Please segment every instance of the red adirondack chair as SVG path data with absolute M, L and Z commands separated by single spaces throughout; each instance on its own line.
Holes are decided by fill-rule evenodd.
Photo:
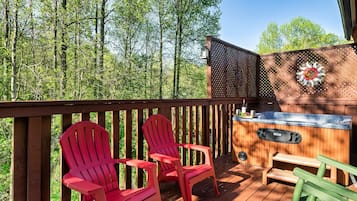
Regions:
M 142 126 L 144 136 L 148 144 L 149 152 L 149 156 L 153 159 L 158 161 L 160 170 L 158 175 L 159 181 L 168 180 L 177 180 L 179 184 L 182 196 L 185 201 L 192 201 L 192 186 L 197 183 L 207 178 L 211 177 L 213 180 L 213 184 L 216 195 L 218 196 L 219 194 L 212 157 L 210 148 L 205 146 L 190 144 L 177 144 L 174 139 L 171 123 L 165 116 L 158 114 L 149 117 Z M 200 151 L 204 153 L 205 159 L 205 163 L 200 165 L 188 166 L 183 166 L 180 161 L 180 157 L 178 149 L 180 147 Z
M 100 201 L 145 200 L 156 201 L 161 199 L 158 182 L 156 176 L 156 164 L 140 160 L 124 159 L 113 159 L 111 155 L 109 143 L 108 132 L 102 127 L 97 124 L 87 121 L 83 121 L 75 124 L 68 128 L 63 134 L 60 139 L 61 146 L 65 160 L 70 170 L 63 178 L 62 182 L 66 186 L 81 193 L 83 201 Z M 147 171 L 148 175 L 147 185 L 141 188 L 121 190 L 119 188 L 114 164 L 121 163 L 131 166 L 141 168 Z

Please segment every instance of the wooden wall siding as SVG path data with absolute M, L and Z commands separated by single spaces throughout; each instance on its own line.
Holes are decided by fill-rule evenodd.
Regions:
M 148 160 L 145 143 L 141 129 L 141 125 L 149 115 L 162 112 L 171 119 L 178 143 L 186 142 L 211 146 L 214 157 L 218 157 L 228 153 L 232 146 L 229 139 L 232 134 L 231 117 L 237 103 L 243 102 L 241 98 L 230 98 L 228 99 L 197 99 L 175 100 L 137 100 L 123 101 L 117 100 L 95 101 L 54 101 L 32 102 L 4 102 L 0 104 L 0 118 L 13 118 L 13 165 L 12 191 L 13 200 L 44 201 L 50 201 L 51 184 L 61 186 L 61 201 L 69 201 L 72 193 L 58 181 L 51 182 L 50 158 L 51 152 L 50 142 L 52 137 L 59 134 L 52 128 L 52 118 L 60 116 L 62 132 L 78 120 L 90 120 L 104 126 L 111 134 L 111 149 L 114 157 L 128 157 Z M 125 175 L 118 175 L 121 187 L 143 186 L 145 176 L 143 172 L 128 168 L 124 169 Z M 183 161 L 186 164 L 200 164 L 204 161 L 202 155 L 196 152 L 187 152 Z M 60 162 L 62 175 L 69 171 L 61 155 Z M 125 167 L 119 166 L 117 171 Z M 122 137 L 120 133 L 125 133 Z
M 207 44 L 210 51 L 210 58 L 208 64 L 208 95 L 213 98 L 222 97 L 257 97 L 257 84 L 256 80 L 257 74 L 257 63 L 260 55 L 238 47 L 213 37 L 207 37 Z
M 346 163 L 350 162 L 350 130 L 334 129 L 320 128 L 274 124 L 269 124 L 249 122 L 233 121 L 233 147 L 234 151 L 232 155 L 234 160 L 245 164 L 254 165 L 262 167 L 267 167 L 269 157 L 269 153 L 279 152 L 316 158 L 318 154 L 323 154 L 331 157 L 335 159 Z M 259 128 L 272 128 L 293 131 L 302 135 L 302 141 L 298 144 L 291 144 L 268 141 L 259 139 L 256 132 Z M 242 161 L 238 160 L 237 156 L 240 151 L 245 151 L 248 155 L 248 161 Z
M 352 45 L 343 45 L 320 48 L 270 54 L 268 55 L 261 55 L 259 69 L 261 78 L 259 84 L 259 97 L 264 97 L 271 98 L 276 97 L 277 99 L 311 97 L 309 98 L 319 97 L 323 97 L 327 99 L 335 99 L 339 98 L 348 99 L 357 99 L 357 72 L 355 68 L 357 61 L 357 52 L 356 45 L 350 44 Z M 320 85 L 313 87 L 302 86 L 296 79 L 296 73 L 301 65 L 307 62 L 317 62 L 323 66 L 326 72 L 325 81 Z
M 351 154 L 357 156 L 357 146 L 352 146 L 357 144 L 357 99 L 334 99 L 316 98 L 311 99 L 306 97 L 297 99 L 293 98 L 287 98 L 279 100 L 272 98 L 260 98 L 259 104 L 257 107 L 257 111 L 274 111 L 291 112 L 302 113 L 325 114 L 331 114 L 348 115 L 353 117 L 352 121 L 351 148 Z

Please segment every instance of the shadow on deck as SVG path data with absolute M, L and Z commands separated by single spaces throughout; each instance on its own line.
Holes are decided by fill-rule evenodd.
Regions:
M 291 200 L 294 187 L 294 185 L 285 184 L 274 182 L 272 182 L 266 186 L 262 184 L 261 179 L 263 168 L 259 167 L 247 167 L 231 160 L 231 155 L 230 155 L 220 157 L 214 161 L 215 165 L 216 175 L 218 180 L 218 184 L 221 195 L 217 197 L 215 195 L 211 180 L 208 179 L 197 184 L 193 188 L 193 195 L 192 199 L 195 201 L 226 201 L 230 200 L 249 201 L 257 201 L 261 200 L 268 201 Z M 182 201 L 181 193 L 177 184 L 173 183 L 161 182 L 160 185 L 162 200 L 173 201 Z

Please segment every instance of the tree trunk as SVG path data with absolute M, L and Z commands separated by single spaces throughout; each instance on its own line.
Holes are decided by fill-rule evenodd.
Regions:
M 61 49 L 61 59 L 62 73 L 62 77 L 60 91 L 60 95 L 63 99 L 64 93 L 65 89 L 66 91 L 67 73 L 67 48 L 68 50 L 67 31 L 66 14 L 63 14 L 62 23 L 62 30 Z M 67 2 L 66 0 L 62 0 L 62 8 L 64 13 L 66 13 L 67 9 Z
M 183 38 L 182 40 L 182 17 L 181 19 L 181 23 L 179 23 L 178 41 L 177 54 L 177 63 L 176 71 L 177 69 L 176 81 L 176 97 L 174 98 L 178 98 L 179 96 L 180 76 L 181 59 L 182 42 Z
M 74 62 L 74 69 L 76 69 L 77 80 L 78 80 L 76 88 L 74 91 L 74 96 L 76 99 L 80 99 L 80 86 L 81 88 L 80 81 L 80 69 L 79 64 L 78 51 L 80 48 L 80 15 L 81 5 L 81 1 L 77 1 L 76 3 L 75 20 L 75 28 L 74 32 L 75 38 L 74 36 L 75 44 L 73 56 Z
M 32 57 L 30 59 L 30 64 L 34 64 L 36 62 L 35 45 L 35 40 L 36 42 L 35 35 L 35 20 L 33 14 L 33 0 L 29 0 L 30 16 L 30 21 L 31 37 L 31 51 Z
M 17 60 L 16 56 L 17 50 L 18 28 L 18 3 L 17 0 L 14 6 L 14 11 L 13 30 L 12 36 L 11 57 L 11 100 L 14 101 L 17 99 L 17 69 Z
M 9 36 L 10 30 L 10 19 L 9 15 L 10 9 L 9 4 L 9 0 L 5 0 L 4 3 L 4 9 L 3 28 L 4 37 L 3 40 L 3 44 L 6 51 L 10 50 L 9 49 L 10 39 L 10 34 Z M 8 100 L 9 98 L 8 87 L 9 81 L 8 74 L 9 70 L 8 65 L 8 61 L 9 59 L 7 53 L 5 56 L 4 54 L 3 63 L 4 68 L 3 75 L 3 100 Z
M 159 54 L 159 58 L 160 72 L 159 79 L 160 77 L 159 90 L 159 99 L 162 99 L 162 95 L 163 81 L 163 22 L 164 24 L 163 19 L 163 2 L 160 0 L 159 5 L 159 18 L 160 36 Z
M 95 3 L 95 27 L 94 44 L 94 51 L 93 64 L 93 68 L 91 72 L 96 73 L 98 68 L 98 42 L 99 18 L 99 10 L 98 1 L 96 0 Z M 93 80 L 94 82 L 94 97 L 98 97 L 99 92 L 98 85 L 99 85 L 97 80 L 94 76 Z
M 147 74 L 148 62 L 149 42 L 150 36 L 149 38 L 149 33 L 150 31 L 148 21 L 146 25 L 145 46 L 145 55 L 144 72 L 144 99 L 147 99 Z
M 102 99 L 104 96 L 103 92 L 104 66 L 104 54 L 105 36 L 105 27 L 106 3 L 107 0 L 102 0 L 101 10 L 100 17 L 100 35 L 99 52 L 99 63 L 98 67 L 99 77 L 99 85 L 98 87 L 99 91 L 98 95 L 98 99 Z
M 176 0 L 176 26 L 175 41 L 174 60 L 174 71 L 173 90 L 173 97 L 171 97 L 175 99 L 178 98 L 179 75 L 180 61 L 180 53 L 181 55 L 180 44 L 182 27 L 182 19 L 183 21 L 182 14 L 182 0 Z
M 57 0 L 53 0 L 54 19 L 53 24 L 53 43 L 54 41 L 53 48 L 53 68 L 56 69 L 58 65 L 58 57 L 57 40 L 58 40 L 57 36 L 58 24 L 58 2 Z

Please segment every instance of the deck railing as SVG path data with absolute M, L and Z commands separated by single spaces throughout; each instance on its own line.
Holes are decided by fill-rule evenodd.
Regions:
M 115 158 L 124 157 L 148 160 L 145 141 L 141 130 L 141 126 L 149 115 L 159 113 L 163 114 L 171 119 L 175 135 L 177 141 L 211 146 L 214 158 L 230 153 L 232 146 L 232 115 L 241 102 L 243 98 L 217 98 L 213 99 L 154 100 L 128 100 L 64 101 L 24 102 L 6 102 L 0 103 L 0 120 L 10 117 L 12 124 L 12 159 L 11 200 L 43 201 L 56 200 L 67 201 L 71 200 L 71 194 L 68 188 L 61 185 L 60 179 L 68 170 L 60 155 L 56 155 L 59 149 L 58 138 L 63 131 L 73 123 L 82 120 L 90 120 L 103 126 L 109 131 L 110 135 L 112 153 Z M 250 109 L 255 109 L 259 112 L 268 110 L 275 111 L 310 113 L 324 113 L 350 115 L 354 116 L 353 121 L 352 143 L 356 143 L 357 107 L 357 100 L 318 100 L 304 99 L 284 100 L 253 98 L 246 98 Z M 135 169 L 119 167 L 121 187 L 143 186 L 145 174 Z M 184 154 L 183 163 L 198 164 L 202 162 L 202 155 L 190 152 Z M 60 175 L 54 176 L 53 160 L 57 161 L 61 171 Z M 60 189 L 58 198 L 53 198 L 55 188 Z M 351 153 L 357 153 L 352 146 Z
M 174 100 L 129 100 L 121 101 L 117 100 L 89 101 L 57 101 L 35 102 L 14 102 L 0 103 L 0 118 L 12 118 L 13 122 L 12 151 L 12 169 L 11 194 L 12 200 L 45 201 L 51 200 L 51 185 L 60 185 L 60 200 L 67 201 L 71 199 L 71 191 L 60 184 L 60 176 L 56 182 L 51 181 L 51 157 L 53 160 L 53 147 L 57 147 L 58 153 L 58 136 L 73 123 L 82 120 L 90 120 L 104 126 L 111 135 L 111 146 L 113 157 L 124 157 L 148 160 L 141 125 L 150 114 L 161 113 L 171 119 L 177 142 L 199 144 L 211 146 L 214 158 L 229 153 L 231 149 L 232 122 L 231 118 L 237 104 L 242 102 L 240 98 L 230 98 L 228 99 L 196 99 Z M 143 186 L 144 173 L 128 168 L 119 172 L 125 172 L 120 182 L 123 187 Z M 199 153 L 184 153 L 183 163 L 199 164 L 203 158 Z M 68 171 L 65 162 L 60 159 L 61 176 Z M 257 100 L 251 99 L 251 103 Z

